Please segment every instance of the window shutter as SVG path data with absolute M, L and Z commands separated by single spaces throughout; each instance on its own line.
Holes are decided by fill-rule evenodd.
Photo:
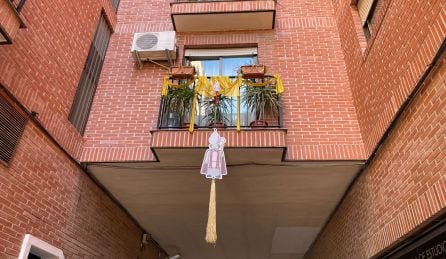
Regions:
M 111 35 L 111 31 L 103 14 L 102 15 L 97 28 L 87 59 L 78 87 L 71 109 L 69 116 L 70 121 L 81 134 L 83 134 L 85 129 L 96 90 L 99 80 L 109 41 Z
M 372 7 L 374 0 L 358 0 L 357 5 L 358 10 L 359 14 L 362 24 L 363 25 L 366 23 L 367 19 L 368 16 Z
M 0 94 L 0 160 L 8 164 L 12 158 L 14 151 L 21 136 L 24 130 L 28 117 L 24 112 L 17 109 L 14 106 L 7 98 Z
M 252 47 L 250 48 L 237 48 L 215 49 L 187 49 L 186 48 L 184 57 L 213 57 L 232 56 L 242 56 L 253 55 L 257 55 L 257 49 L 256 47 Z

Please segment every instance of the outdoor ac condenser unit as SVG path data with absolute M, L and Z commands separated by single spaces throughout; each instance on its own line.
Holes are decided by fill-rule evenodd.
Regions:
M 131 50 L 133 57 L 139 61 L 155 60 L 154 61 L 172 60 L 176 60 L 176 35 L 175 31 L 165 31 L 163 32 L 157 32 L 135 33 Z

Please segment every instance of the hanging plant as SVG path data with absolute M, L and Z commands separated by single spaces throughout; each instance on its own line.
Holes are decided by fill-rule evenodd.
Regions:
M 256 116 L 256 120 L 250 123 L 250 126 L 268 126 L 267 119 L 265 115 L 265 109 L 272 112 L 273 116 L 277 117 L 279 113 L 280 105 L 278 96 L 273 88 L 266 86 L 247 86 L 246 91 L 241 100 L 244 105 L 246 105 L 251 112 L 255 112 Z
M 218 96 L 218 101 L 219 102 L 215 103 L 215 99 L 209 99 L 205 101 L 204 105 L 206 112 L 206 116 L 203 118 L 208 120 L 209 126 L 218 127 L 225 127 L 228 120 L 225 115 L 229 113 L 229 104 L 230 98 L 227 97 L 220 94 Z
M 170 88 L 167 96 L 169 100 L 169 106 L 170 110 L 176 113 L 180 118 L 183 123 L 188 123 L 187 118 L 188 120 L 189 116 L 193 100 L 194 100 L 194 89 L 190 86 L 182 86 L 177 88 Z

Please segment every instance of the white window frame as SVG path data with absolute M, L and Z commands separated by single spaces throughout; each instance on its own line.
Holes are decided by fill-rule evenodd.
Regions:
M 30 234 L 26 234 L 21 247 L 20 253 L 18 259 L 27 259 L 29 254 L 31 253 L 35 254 L 43 259 L 65 259 L 64 255 L 62 250 Z

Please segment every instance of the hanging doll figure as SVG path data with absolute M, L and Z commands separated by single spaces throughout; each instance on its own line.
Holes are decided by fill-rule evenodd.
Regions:
M 206 178 L 213 179 L 222 179 L 222 176 L 227 174 L 226 164 L 224 152 L 224 146 L 227 140 L 223 137 L 220 136 L 215 128 L 214 131 L 211 135 L 209 139 L 209 147 L 206 151 L 201 169 L 201 174 L 205 174 Z

